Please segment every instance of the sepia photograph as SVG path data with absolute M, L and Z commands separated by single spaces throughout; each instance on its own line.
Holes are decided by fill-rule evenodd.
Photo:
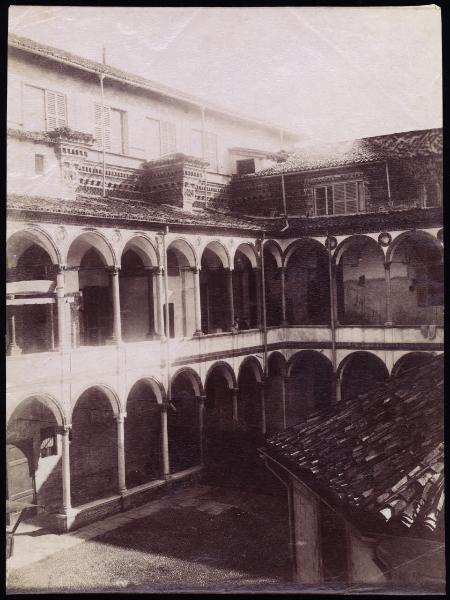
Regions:
M 10 595 L 115 593 L 182 594 L 445 594 L 444 455 L 444 334 L 442 60 L 441 9 L 435 3 L 413 6 L 69 6 L 9 5 L 8 15 L 6 148 L 7 152 L 5 341 L 6 345 L 6 593 Z

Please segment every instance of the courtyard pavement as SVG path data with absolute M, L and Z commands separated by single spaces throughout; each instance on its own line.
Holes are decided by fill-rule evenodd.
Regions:
M 8 562 L 7 593 L 79 592 L 110 591 L 141 592 L 231 590 L 279 588 L 288 584 L 291 572 L 289 561 L 286 499 L 283 495 L 263 494 L 241 489 L 204 485 L 174 491 L 164 497 L 137 508 L 109 517 L 70 533 L 61 535 L 49 534 L 35 525 L 24 523 L 20 525 L 15 541 L 14 555 Z

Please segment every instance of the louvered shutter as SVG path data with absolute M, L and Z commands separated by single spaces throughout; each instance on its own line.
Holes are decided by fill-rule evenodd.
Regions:
M 315 214 L 319 216 L 320 215 L 326 215 L 326 187 L 318 187 L 314 189 L 315 203 Z
M 346 206 L 345 213 L 358 213 L 358 186 L 357 182 L 349 182 L 345 184 L 346 192 Z
M 99 103 L 95 103 L 94 108 L 94 119 L 95 123 L 94 130 L 94 136 L 98 147 L 103 148 L 102 112 L 102 105 Z M 111 129 L 110 106 L 104 106 L 104 120 L 105 142 L 105 150 L 111 150 Z
M 46 114 L 46 127 L 48 131 L 67 125 L 66 98 L 64 94 L 46 90 L 45 94 Z
M 176 153 L 176 125 L 173 123 L 162 121 L 161 124 L 161 155 L 164 156 L 168 154 Z
M 213 171 L 217 171 L 217 135 L 213 133 L 205 132 L 205 152 L 204 156 L 205 160 L 209 163 L 209 169 Z
M 365 207 L 365 200 L 366 188 L 364 182 L 360 181 L 359 183 L 358 181 L 358 212 L 365 212 L 366 208 Z
M 336 184 L 333 186 L 334 202 L 334 207 L 333 214 L 345 214 L 346 210 L 345 193 L 345 184 Z

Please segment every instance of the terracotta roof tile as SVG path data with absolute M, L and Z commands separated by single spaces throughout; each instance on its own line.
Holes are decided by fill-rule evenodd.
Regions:
M 312 482 L 328 493 L 350 514 L 369 517 L 390 524 L 401 525 L 408 530 L 414 526 L 415 532 L 439 528 L 439 518 L 444 504 L 443 479 L 443 354 L 423 366 L 395 377 L 367 393 L 366 402 L 361 402 L 361 396 L 352 398 L 320 412 L 320 421 L 316 416 L 271 437 L 267 442 L 267 453 L 301 477 L 313 477 Z M 393 418 L 391 405 L 398 415 Z

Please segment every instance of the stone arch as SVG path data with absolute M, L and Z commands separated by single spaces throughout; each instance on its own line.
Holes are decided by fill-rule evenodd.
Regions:
M 417 241 L 423 241 L 426 243 L 430 243 L 438 250 L 442 259 L 443 256 L 443 249 L 441 244 L 436 238 L 426 231 L 413 229 L 413 230 L 405 231 L 398 235 L 390 244 L 387 249 L 386 262 L 391 262 L 395 259 L 395 254 L 400 244 L 412 238 L 416 238 Z
M 264 242 L 263 246 L 263 250 L 271 254 L 275 260 L 278 268 L 283 267 L 283 252 L 279 243 L 273 239 L 269 239 Z
M 7 264 L 8 268 L 16 267 L 17 261 L 24 251 L 34 244 L 46 251 L 54 265 L 62 265 L 62 259 L 60 251 L 51 237 L 47 232 L 37 227 L 30 227 L 13 232 L 7 239 Z
M 189 367 L 183 367 L 179 369 L 172 375 L 171 379 L 172 387 L 173 384 L 179 376 L 183 376 L 184 378 L 188 379 L 196 396 L 199 397 L 204 395 L 204 390 L 202 382 L 200 377 L 198 373 L 193 369 Z
M 283 254 L 283 262 L 285 267 L 288 267 L 289 261 L 292 256 L 297 250 L 301 250 L 307 247 L 308 245 L 315 248 L 319 252 L 326 256 L 328 261 L 328 253 L 324 244 L 313 238 L 307 237 L 303 237 L 305 238 L 300 238 L 288 245 Z
M 231 261 L 229 253 L 225 246 L 221 242 L 217 240 L 213 240 L 207 244 L 204 248 L 202 252 L 201 261 L 203 258 L 206 250 L 208 250 L 214 254 L 218 259 L 224 269 L 229 269 L 231 266 Z
M 381 384 L 389 378 L 389 371 L 386 365 L 381 358 L 372 352 L 364 351 L 356 351 L 347 355 L 339 364 L 337 370 L 337 375 L 340 387 L 341 399 L 345 401 L 359 394 L 364 393 Z
M 285 357 L 280 351 L 274 351 L 269 354 L 268 359 L 268 372 L 280 371 L 280 374 L 285 375 L 287 374 L 287 366 L 288 362 Z
M 131 384 L 129 386 L 126 395 L 127 399 L 133 388 L 137 383 L 142 382 L 146 383 L 152 390 L 157 400 L 158 404 L 163 404 L 166 400 L 166 393 L 163 384 L 156 378 L 152 376 L 142 376 L 137 379 Z
M 236 376 L 230 364 L 224 361 L 217 361 L 211 365 L 206 375 L 205 382 L 205 390 L 207 385 L 208 380 L 215 370 L 219 370 L 221 375 L 223 376 L 226 382 L 229 389 L 237 388 L 237 381 Z
M 116 393 L 110 386 L 104 383 L 93 383 L 85 386 L 78 392 L 77 397 L 71 405 L 70 415 L 72 420 L 73 413 L 79 400 L 84 394 L 90 390 L 94 390 L 102 392 L 108 400 L 114 415 L 116 417 L 123 413 L 123 408 L 118 395 Z
M 89 230 L 79 234 L 72 240 L 67 253 L 67 267 L 79 267 L 83 257 L 87 251 L 93 248 L 97 252 L 105 266 L 118 266 L 118 261 L 113 248 L 108 239 L 100 232 L 96 230 Z
M 6 417 L 6 427 L 14 417 L 16 412 L 20 412 L 21 408 L 26 403 L 34 401 L 39 401 L 52 412 L 58 425 L 63 427 L 68 425 L 69 422 L 67 418 L 63 407 L 55 397 L 47 393 L 41 393 L 39 392 L 35 394 L 28 394 L 20 399 L 11 411 L 7 410 Z
M 173 251 L 175 255 L 180 266 L 189 267 L 193 268 L 197 267 L 197 257 L 194 249 L 191 243 L 183 238 L 178 238 L 172 241 L 171 241 L 167 248 L 166 252 Z
M 264 376 L 262 367 L 260 363 L 256 357 L 252 356 L 247 356 L 241 363 L 239 367 L 238 376 L 237 380 L 239 381 L 241 375 L 243 370 L 249 366 L 257 382 L 260 383 L 263 381 Z
M 125 253 L 125 252 L 131 249 L 138 255 L 146 267 L 150 266 L 155 267 L 160 265 L 159 253 L 151 241 L 144 234 L 137 234 L 128 239 L 121 252 L 121 258 Z
M 234 254 L 233 263 L 236 259 L 236 253 L 241 252 L 249 260 L 252 268 L 256 268 L 259 266 L 257 254 L 255 248 L 252 244 L 248 242 L 244 242 L 239 245 L 236 249 Z
M 161 422 L 162 388 L 161 384 L 151 377 L 143 377 L 134 382 L 129 391 L 126 400 L 126 407 L 127 417 L 124 423 L 125 469 L 126 487 L 131 488 L 161 477 L 163 471 L 162 460 L 161 433 L 162 435 Z
M 289 325 L 328 325 L 330 321 L 330 274 L 328 253 L 324 245 L 312 238 L 301 238 L 290 244 L 284 253 L 285 279 L 286 316 Z
M 435 352 L 422 352 L 410 352 L 402 355 L 395 363 L 392 369 L 391 377 L 395 377 L 401 375 L 406 372 L 410 370 L 418 367 L 423 365 L 432 360 L 435 356 Z
M 286 409 L 288 426 L 301 422 L 311 414 L 319 410 L 324 410 L 330 406 L 334 398 L 334 375 L 331 361 L 322 353 L 316 350 L 302 350 L 294 354 L 289 360 L 287 368 L 288 377 L 286 394 L 287 398 Z
M 372 237 L 365 235 L 353 235 L 348 237 L 340 243 L 335 252 L 333 258 L 336 268 L 336 297 L 339 323 L 351 325 L 381 325 L 387 321 L 386 306 L 385 256 L 382 247 Z

